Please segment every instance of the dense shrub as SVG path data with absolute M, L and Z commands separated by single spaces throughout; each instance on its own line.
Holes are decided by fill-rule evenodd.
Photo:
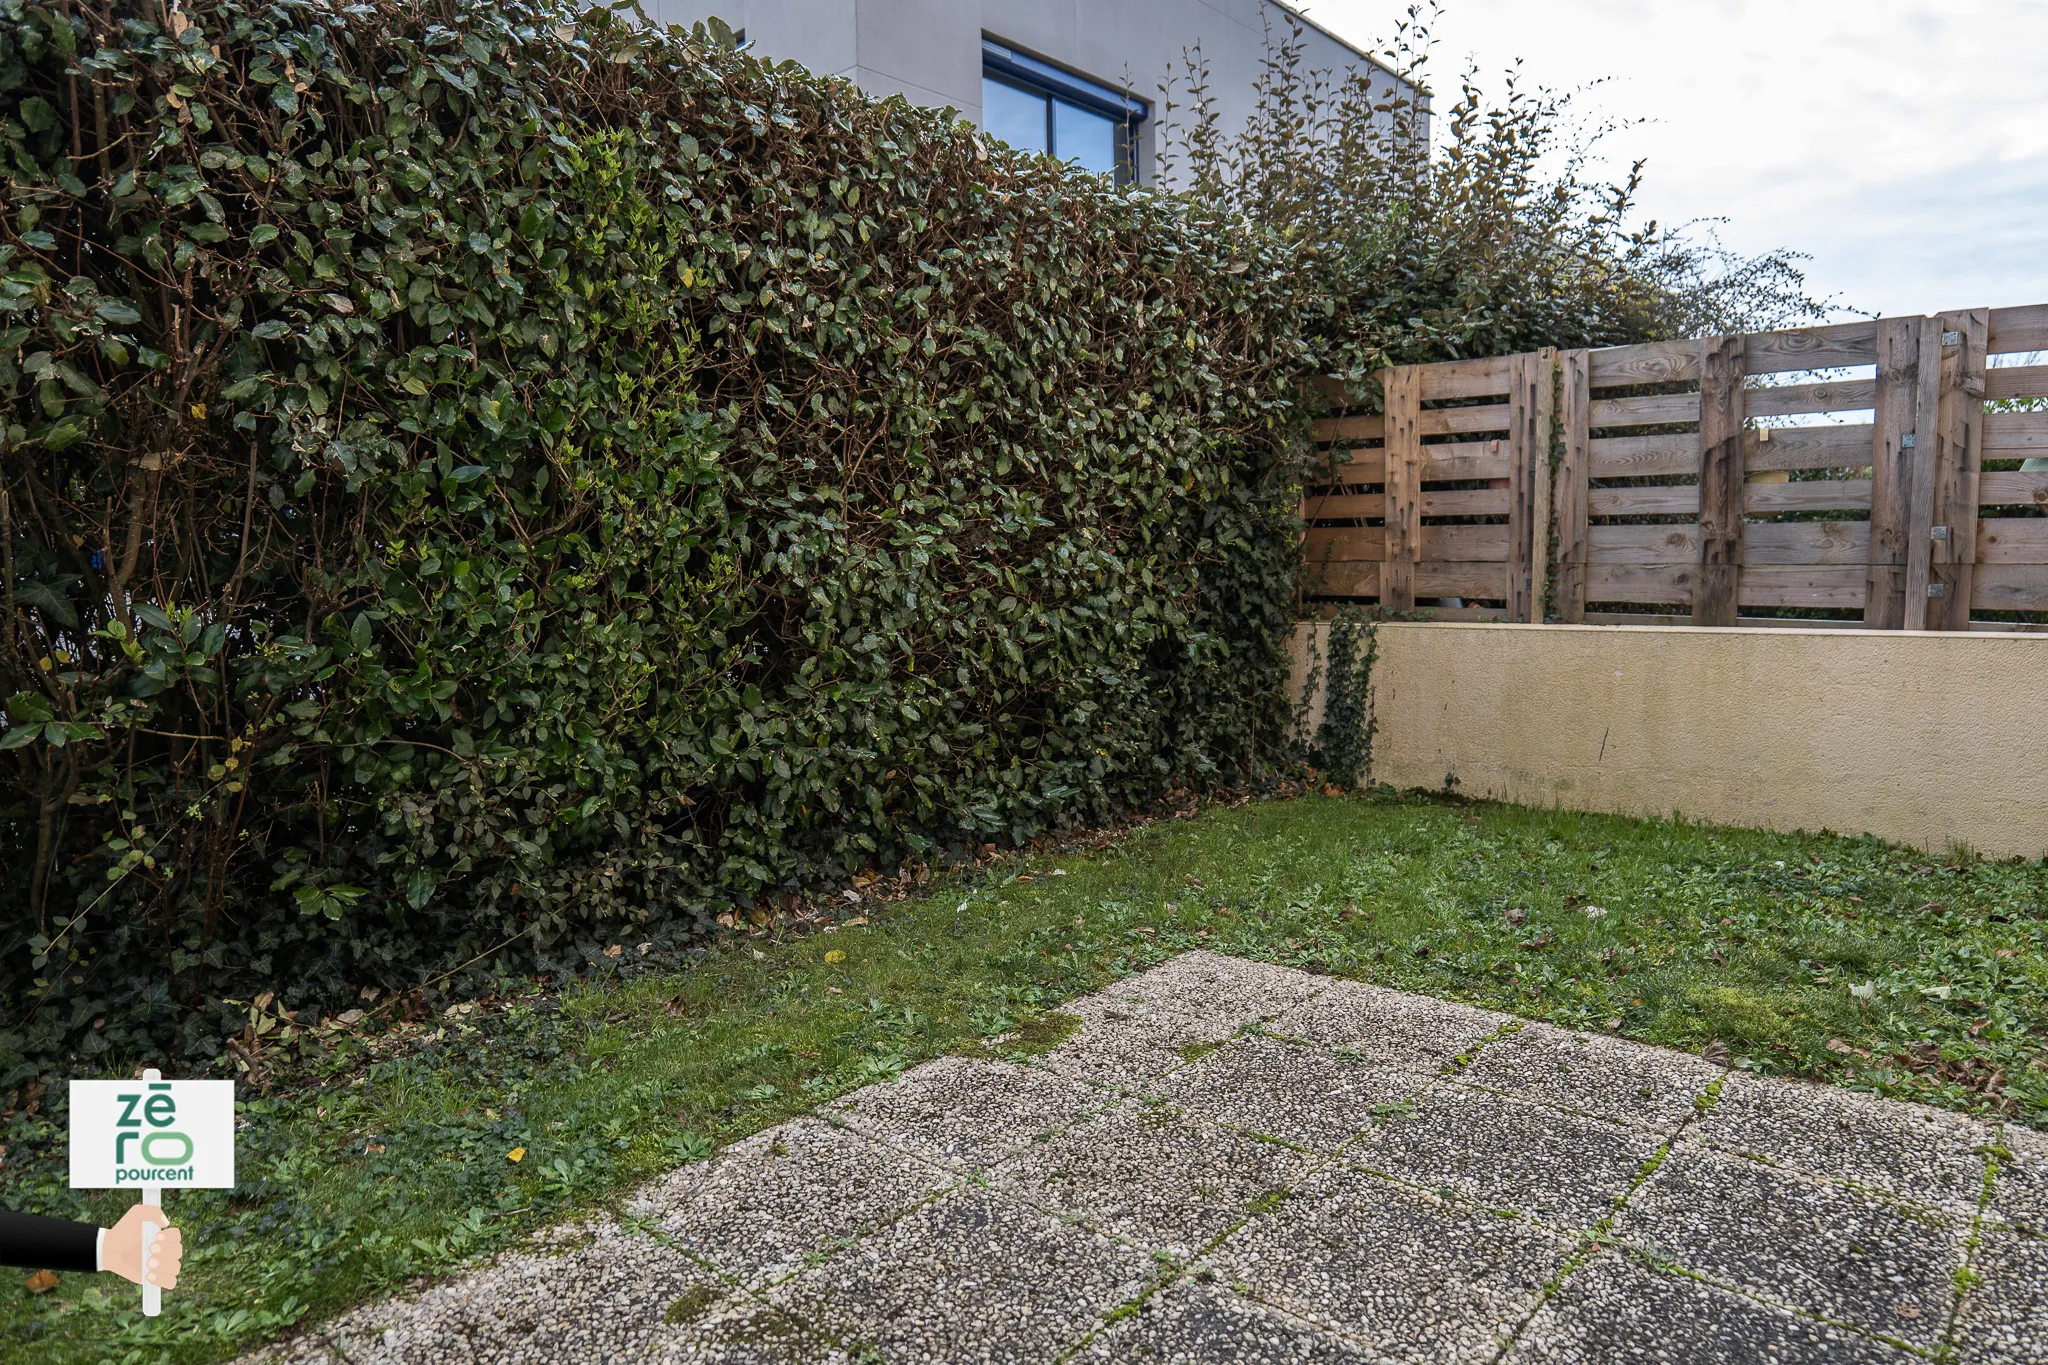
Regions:
M 1191 203 L 1126 192 L 993 147 L 961 123 L 732 52 L 714 34 L 642 31 L 545 1 L 0 3 L 0 133 L 9 187 L 0 233 L 0 384 L 5 386 L 0 768 L 0 1025 L 11 1048 L 203 1052 L 219 1046 L 227 1005 L 275 985 L 290 1006 L 329 1006 L 363 982 L 399 987 L 478 955 L 510 970 L 688 933 L 935 846 L 1008 840 L 1258 771 L 1282 742 L 1283 641 L 1295 576 L 1289 430 L 1303 305 L 1288 249 Z
M 1199 199 L 1268 228 L 1307 249 L 1305 265 L 1326 305 L 1312 315 L 1311 334 L 1331 370 L 1362 378 L 1380 366 L 1757 330 L 1816 320 L 1828 306 L 1807 297 L 1800 254 L 1781 250 L 1747 258 L 1719 247 L 1710 223 L 1673 225 L 1640 218 L 1634 206 L 1644 167 L 1638 162 L 1620 184 L 1589 177 L 1591 154 L 1614 127 L 1588 124 L 1567 95 L 1529 84 L 1516 69 L 1490 90 L 1472 71 L 1433 93 L 1430 20 L 1417 3 L 1391 35 L 1379 68 L 1332 71 L 1309 67 L 1301 20 L 1270 36 L 1248 125 L 1226 136 L 1198 49 L 1166 84 L 1168 142 L 1162 161 Z

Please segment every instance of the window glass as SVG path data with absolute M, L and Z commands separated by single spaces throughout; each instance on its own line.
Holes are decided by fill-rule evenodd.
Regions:
M 1053 104 L 1054 152 L 1060 159 L 1092 172 L 1113 173 L 1116 169 L 1116 121 L 1104 115 L 1056 100 Z
M 1049 152 L 1047 101 L 1045 96 L 985 77 L 983 83 L 983 125 L 987 132 L 1018 150 L 1041 154 Z

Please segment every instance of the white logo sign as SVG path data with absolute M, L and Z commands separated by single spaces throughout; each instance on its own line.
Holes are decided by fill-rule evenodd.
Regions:
M 70 1081 L 70 1187 L 75 1188 L 231 1188 L 234 1184 L 234 1082 L 223 1080 L 162 1081 L 153 1070 L 141 1081 Z

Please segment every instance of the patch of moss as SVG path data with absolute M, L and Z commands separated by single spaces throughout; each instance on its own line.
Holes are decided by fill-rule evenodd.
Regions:
M 1076 1016 L 1055 1011 L 1037 1014 L 1019 1024 L 1002 1048 L 1005 1055 L 1034 1057 L 1043 1055 L 1065 1042 L 1082 1027 L 1082 1021 Z
M 1218 1050 L 1223 1044 L 1215 1042 L 1193 1043 L 1183 1045 L 1175 1049 L 1184 1061 L 1192 1063 Z
M 697 1322 L 720 1296 L 715 1288 L 708 1284 L 695 1286 L 669 1304 L 664 1312 L 664 1322 L 673 1327 Z
M 1248 1214 L 1256 1216 L 1272 1212 L 1283 1204 L 1289 1196 L 1285 1190 L 1272 1190 L 1248 1202 L 1246 1206 Z

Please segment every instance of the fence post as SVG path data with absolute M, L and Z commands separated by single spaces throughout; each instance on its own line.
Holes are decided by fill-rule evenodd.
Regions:
M 1380 605 L 1389 610 L 1413 609 L 1415 569 L 1421 558 L 1420 504 L 1421 500 L 1420 371 L 1414 366 L 1403 366 L 1381 371 L 1385 411 L 1384 555 L 1380 568 Z
M 1878 321 L 1872 462 L 1873 482 L 1870 515 L 1865 625 L 1875 629 L 1900 629 L 1905 627 L 1916 473 L 1921 467 L 1918 433 L 1926 426 L 1919 420 L 1921 332 L 1935 322 L 1925 318 L 1891 318 Z M 1923 601 L 1925 576 L 1921 576 Z
M 1934 411 L 1933 512 L 1936 522 L 1929 530 L 1930 558 L 1925 621 L 1928 629 L 1967 630 L 1974 582 L 1989 310 L 1979 309 L 1942 315 L 1939 320 L 1938 353 L 1939 389 Z M 1930 357 L 1923 352 L 1921 366 L 1930 368 Z
M 1576 349 L 1562 352 L 1562 457 L 1556 472 L 1553 498 L 1556 553 L 1557 610 L 1561 622 L 1584 623 L 1589 561 L 1590 402 L 1590 350 Z
M 1936 419 L 1940 389 L 1940 320 L 1934 316 L 1915 319 L 1916 357 L 1916 382 L 1914 390 L 1915 445 L 1910 462 L 1911 476 L 1906 524 L 1906 578 L 1903 611 L 1903 629 L 1920 630 L 1930 628 L 1929 608 L 1934 602 L 1927 589 L 1933 580 L 1931 527 L 1939 522 L 1936 470 Z
M 1701 356 L 1698 509 L 1699 558 L 1693 588 L 1693 620 L 1695 625 L 1730 626 L 1737 624 L 1744 521 L 1744 452 L 1743 448 L 1745 339 L 1739 335 L 1704 339 Z
M 1511 357 L 1509 380 L 1509 442 L 1508 618 L 1514 622 L 1541 623 L 1549 555 L 1550 509 L 1550 457 L 1555 421 L 1555 349 L 1546 349 Z

